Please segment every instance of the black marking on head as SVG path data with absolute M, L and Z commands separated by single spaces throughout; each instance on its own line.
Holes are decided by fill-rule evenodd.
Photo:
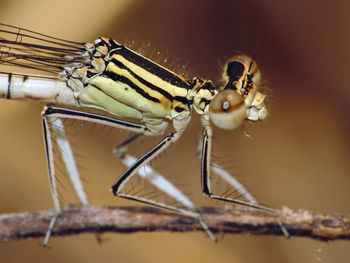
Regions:
M 252 58 L 249 65 L 248 69 L 247 73 L 248 72 L 247 74 L 249 74 L 252 66 L 253 64 L 253 60 L 254 62 L 253 58 L 252 56 Z M 254 55 L 255 57 L 255 54 Z
M 244 66 L 241 62 L 234 61 L 229 63 L 228 63 L 226 71 L 226 73 L 229 78 L 229 82 L 231 82 L 238 81 L 242 76 L 244 72 L 245 67 Z
M 242 91 L 241 93 L 243 96 L 248 95 L 249 91 L 253 88 L 253 84 L 252 77 L 253 79 L 253 74 L 249 74 L 249 71 L 246 76 L 246 80 L 245 78 L 242 84 Z M 247 82 L 246 86 L 245 83 L 245 82 Z

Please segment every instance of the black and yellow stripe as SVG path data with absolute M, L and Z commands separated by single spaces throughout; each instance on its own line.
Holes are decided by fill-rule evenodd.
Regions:
M 190 110 L 193 100 L 187 96 L 189 91 L 192 90 L 198 81 L 190 81 L 156 63 L 125 47 L 112 40 L 103 39 L 98 45 L 106 45 L 109 50 L 108 57 L 105 58 L 106 64 L 105 70 L 90 79 L 88 83 L 108 96 L 139 111 L 144 115 L 156 118 L 177 118 L 186 117 L 190 114 Z

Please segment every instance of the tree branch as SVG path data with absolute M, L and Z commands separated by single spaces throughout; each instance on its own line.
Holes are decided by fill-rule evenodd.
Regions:
M 64 209 L 56 222 L 52 235 L 67 235 L 90 232 L 96 233 L 107 232 L 131 233 L 139 231 L 177 231 L 181 232 L 192 231 L 204 231 L 196 220 L 148 207 L 107 207 L 69 206 Z M 304 210 L 293 211 L 284 207 L 279 218 L 291 236 L 302 236 L 325 241 L 340 239 L 350 239 L 350 216 L 340 215 L 331 215 L 314 213 Z M 258 211 L 242 210 L 229 210 L 221 208 L 202 208 L 203 218 L 213 232 L 228 233 L 248 233 L 256 235 L 283 235 L 276 216 Z M 31 213 L 27 212 L 0 215 L 0 242 L 36 237 L 43 237 L 47 231 L 48 225 L 53 214 L 52 210 Z

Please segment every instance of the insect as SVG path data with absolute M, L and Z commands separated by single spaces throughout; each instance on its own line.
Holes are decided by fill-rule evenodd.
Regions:
M 44 241 L 46 246 L 55 221 L 61 210 L 56 184 L 52 145 L 52 133 L 56 134 L 55 142 L 61 151 L 65 165 L 81 204 L 88 205 L 88 201 L 81 182 L 70 145 L 65 133 L 62 118 L 75 119 L 97 123 L 134 132 L 136 134 L 116 148 L 115 153 L 128 168 L 112 185 L 111 190 L 114 195 L 144 203 L 197 219 L 211 238 L 216 239 L 191 201 L 176 187 L 169 181 L 150 167 L 148 163 L 177 140 L 185 130 L 194 111 L 200 115 L 203 130 L 200 137 L 197 151 L 201 158 L 201 182 L 203 194 L 211 198 L 272 212 L 276 211 L 259 205 L 243 186 L 219 166 L 211 163 L 212 124 L 223 129 L 232 130 L 240 127 L 245 120 L 258 121 L 265 119 L 267 112 L 264 102 L 265 96 L 258 91 L 260 80 L 260 71 L 254 59 L 244 55 L 238 55 L 228 60 L 224 68 L 222 83 L 215 85 L 210 81 L 199 78 L 187 79 L 148 59 L 111 39 L 100 37 L 92 43 L 81 43 L 64 40 L 9 25 L 0 24 L 0 64 L 32 69 L 51 74 L 51 76 L 27 75 L 3 72 L 0 76 L 0 97 L 7 99 L 33 99 L 47 102 L 42 114 L 49 180 L 56 214 L 52 219 Z M 125 185 L 137 173 L 159 189 L 183 204 L 186 208 L 181 208 L 123 192 Z M 244 201 L 212 193 L 210 171 L 211 169 L 247 197 Z M 168 125 L 172 129 L 151 149 L 138 159 L 128 153 L 128 148 L 142 136 L 155 136 L 162 135 L 169 129 Z M 94 108 L 114 116 L 110 117 L 85 111 L 89 108 Z

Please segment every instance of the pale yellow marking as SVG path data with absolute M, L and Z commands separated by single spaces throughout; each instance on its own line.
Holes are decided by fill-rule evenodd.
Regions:
M 170 116 L 170 102 L 168 101 L 169 105 L 167 110 L 164 106 L 159 103 L 157 103 L 145 98 L 140 94 L 127 85 L 123 83 L 114 81 L 114 80 L 102 76 L 98 76 L 92 79 L 88 82 L 98 87 L 103 92 L 121 103 L 129 106 L 138 110 L 143 113 L 149 113 L 153 116 L 160 118 L 165 118 Z
M 97 108 L 104 110 L 106 110 L 111 113 L 115 115 L 127 118 L 142 119 L 143 116 L 141 112 L 139 111 L 108 96 L 104 93 L 97 89 L 92 85 L 88 85 L 79 96 L 79 102 L 83 105 L 89 105 L 89 106 L 93 105 Z
M 136 65 L 133 63 L 127 60 L 122 56 L 115 53 L 112 57 L 123 63 L 123 64 L 131 70 L 136 74 L 156 86 L 166 91 L 173 96 L 179 96 L 186 97 L 187 93 L 187 89 L 183 88 L 182 87 L 173 85 L 166 81 L 151 73 L 145 69 Z M 183 78 L 175 73 L 157 64 L 157 66 L 158 66 L 168 71 L 172 74 L 177 76 L 186 83 L 188 82 Z

